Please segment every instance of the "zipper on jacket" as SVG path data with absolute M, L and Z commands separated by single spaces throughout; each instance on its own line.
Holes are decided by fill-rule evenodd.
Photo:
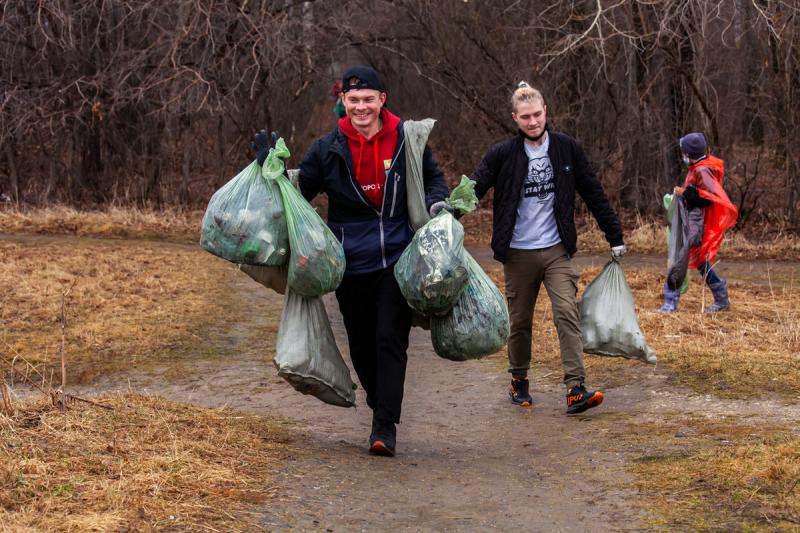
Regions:
M 382 213 L 382 207 L 380 211 L 376 209 L 361 196 L 360 191 L 357 184 L 353 178 L 349 168 L 345 161 L 345 166 L 347 169 L 351 184 L 353 185 L 357 195 L 366 205 L 374 210 L 378 218 L 379 222 L 380 241 L 381 249 L 381 256 L 383 268 L 387 268 L 387 264 L 385 256 L 385 240 Z M 384 196 L 383 201 L 385 201 L 385 186 L 384 189 Z
M 381 205 L 381 209 L 379 213 L 379 222 L 380 238 L 382 258 L 382 264 L 385 269 L 388 265 L 387 264 L 385 250 L 385 240 L 383 218 L 383 211 L 385 206 L 386 194 L 386 186 L 384 185 L 383 197 Z M 397 161 L 398 157 L 395 157 L 390 167 L 387 171 L 387 179 Z M 405 139 L 404 137 L 396 152 L 398 156 L 404 147 Z M 396 195 L 397 182 L 395 184 L 394 194 Z M 390 212 L 390 217 L 393 210 L 393 206 Z
M 385 255 L 385 245 L 384 228 L 382 215 L 379 219 L 380 237 L 381 248 L 382 256 L 382 262 L 383 268 L 387 268 L 387 263 Z
M 387 182 L 389 181 L 388 176 L 392 171 L 397 161 L 398 157 L 395 157 L 391 165 L 387 171 Z M 385 203 L 386 195 L 386 186 L 384 186 L 383 196 L 380 213 L 382 216 Z M 405 139 L 404 137 L 396 152 L 398 155 L 403 148 L 405 143 Z M 399 174 L 395 173 L 398 177 L 395 183 L 395 189 L 394 194 L 396 194 L 396 185 L 399 180 Z M 391 211 L 390 214 L 391 217 Z
M 398 183 L 399 185 L 400 176 L 399 174 L 395 172 L 394 188 L 393 192 L 391 208 L 389 218 L 393 217 L 394 213 L 397 193 Z
M 362 193 L 353 177 L 345 159 L 345 166 L 347 169 L 349 179 L 357 194 L 366 205 L 374 210 L 378 216 L 379 222 L 380 239 L 382 264 L 384 268 L 388 267 L 385 255 L 385 240 L 383 218 L 383 213 L 386 197 L 386 187 L 384 184 L 383 196 L 380 210 L 375 209 L 373 205 L 366 201 L 362 195 Z M 399 154 L 403 148 L 405 143 L 405 138 L 403 138 L 400 145 L 395 153 Z M 397 161 L 398 157 L 395 157 L 386 174 L 390 173 Z M 395 189 L 394 193 L 396 196 L 396 188 L 399 178 L 395 184 Z M 393 212 L 393 206 L 390 214 Z M 394 207 L 394 197 L 393 199 L 393 205 Z

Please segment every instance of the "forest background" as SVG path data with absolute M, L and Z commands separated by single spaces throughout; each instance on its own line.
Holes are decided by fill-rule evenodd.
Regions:
M 800 8 L 791 0 L 542 0 L 309 0 L 132 0 L 20 2 L 0 1 L 0 199 L 21 206 L 64 204 L 80 208 L 113 206 L 203 208 L 212 192 L 249 163 L 251 135 L 260 128 L 274 129 L 286 138 L 296 164 L 313 139 L 334 126 L 332 86 L 348 64 L 372 63 L 386 77 L 389 107 L 403 118 L 438 118 L 430 143 L 451 179 L 472 170 L 489 145 L 515 132 L 508 101 L 516 81 L 525 79 L 547 96 L 550 126 L 576 137 L 586 148 L 614 206 L 648 216 L 661 211 L 661 195 L 683 180 L 677 138 L 688 131 L 705 131 L 714 153 L 727 161 L 729 194 L 740 209 L 739 229 L 755 226 L 797 232 L 800 196 L 800 139 L 793 129 L 800 116 Z

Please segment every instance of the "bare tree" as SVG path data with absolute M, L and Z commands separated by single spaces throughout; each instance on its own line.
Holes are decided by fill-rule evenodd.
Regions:
M 508 101 L 513 85 L 522 78 L 544 90 L 552 126 L 580 139 L 617 205 L 643 212 L 659 210 L 659 196 L 681 179 L 677 138 L 687 131 L 704 130 L 714 151 L 726 159 L 730 173 L 745 172 L 747 187 L 733 187 L 734 198 L 748 204 L 748 221 L 764 216 L 797 221 L 800 198 L 800 141 L 794 133 L 800 111 L 800 7 L 788 0 L 247 0 L 165 0 L 106 0 L 100 3 L 53 0 L 49 2 L 0 2 L 0 191 L 23 203 L 60 201 L 88 205 L 112 202 L 144 204 L 203 204 L 212 190 L 245 164 L 252 131 L 268 126 L 284 134 L 297 155 L 333 121 L 328 89 L 347 62 L 372 62 L 388 78 L 390 107 L 407 118 L 433 116 L 440 120 L 432 138 L 440 155 L 456 172 L 469 172 L 488 145 L 514 132 Z M 753 174 L 756 153 L 759 171 Z

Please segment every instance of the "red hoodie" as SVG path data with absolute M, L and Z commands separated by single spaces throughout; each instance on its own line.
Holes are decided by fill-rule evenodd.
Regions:
M 391 165 L 398 138 L 397 128 L 401 120 L 386 109 L 382 109 L 380 115 L 383 125 L 379 132 L 369 140 L 355 130 L 348 117 L 341 118 L 338 123 L 339 129 L 347 138 L 354 166 L 356 182 L 360 185 L 368 199 L 377 209 L 381 209 L 383 200 L 386 178 Z

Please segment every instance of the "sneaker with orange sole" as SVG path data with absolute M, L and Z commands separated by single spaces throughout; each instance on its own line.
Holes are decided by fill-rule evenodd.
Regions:
M 512 379 L 509 391 L 508 393 L 512 403 L 525 407 L 530 407 L 532 404 L 532 398 L 529 392 L 529 379 Z
M 373 455 L 388 457 L 392 457 L 395 455 L 396 437 L 396 427 L 394 423 L 373 419 L 372 430 L 370 437 L 370 442 L 369 453 Z
M 602 392 L 598 391 L 587 391 L 583 383 L 570 389 L 567 393 L 567 414 L 576 414 L 581 413 L 602 403 L 604 398 Z

